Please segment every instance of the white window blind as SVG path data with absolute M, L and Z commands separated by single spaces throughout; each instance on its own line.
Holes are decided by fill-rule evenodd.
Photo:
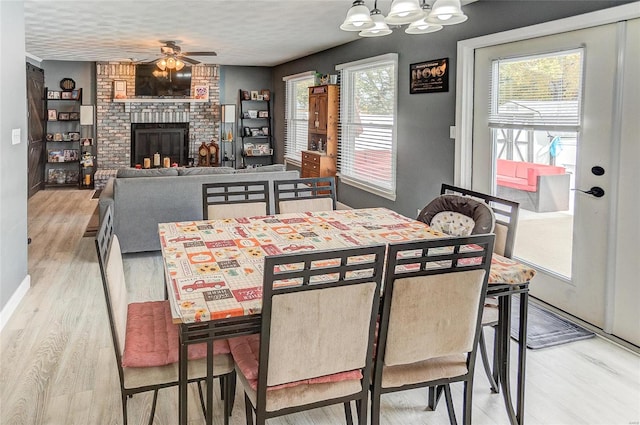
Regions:
M 299 165 L 301 158 L 301 151 L 307 149 L 308 131 L 308 87 L 313 85 L 314 79 L 314 71 L 310 71 L 304 73 L 283 77 L 286 85 L 285 96 L 285 160 Z
M 338 168 L 341 181 L 395 201 L 396 191 L 396 121 L 397 99 L 397 54 L 388 54 L 372 58 L 335 66 L 341 73 L 341 95 L 340 99 L 341 117 L 340 137 L 338 155 Z
M 493 62 L 490 95 L 489 127 L 496 128 L 572 131 L 578 131 L 580 124 L 583 76 L 583 48 L 541 55 L 496 60 Z

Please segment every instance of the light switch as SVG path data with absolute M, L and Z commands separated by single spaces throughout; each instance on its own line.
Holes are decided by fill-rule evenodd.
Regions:
M 19 144 L 21 140 L 21 129 L 19 128 L 15 129 L 12 129 L 12 144 Z
M 455 139 L 456 136 L 455 131 L 456 130 L 455 126 L 450 126 L 450 137 L 451 139 Z

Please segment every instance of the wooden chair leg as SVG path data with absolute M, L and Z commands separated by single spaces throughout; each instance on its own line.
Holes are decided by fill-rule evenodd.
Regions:
M 485 372 L 490 385 L 490 388 L 493 393 L 499 393 L 498 386 L 494 378 L 491 366 L 489 362 L 485 338 L 484 337 L 484 333 L 481 329 L 479 340 L 479 348 Z

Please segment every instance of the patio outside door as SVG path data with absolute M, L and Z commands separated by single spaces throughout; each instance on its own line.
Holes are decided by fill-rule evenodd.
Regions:
M 640 178 L 638 169 L 640 122 L 640 91 L 637 76 L 640 72 L 640 20 L 634 20 L 477 49 L 475 55 L 472 186 L 474 190 L 491 193 L 522 202 L 515 251 L 516 257 L 535 266 L 540 271 L 531 286 L 532 295 L 623 339 L 640 346 L 640 291 L 635 283 L 640 272 L 637 242 L 640 235 L 638 215 Z M 538 187 L 532 192 L 498 184 L 506 168 L 533 163 L 544 164 L 537 167 L 551 173 L 567 174 L 537 180 Z M 550 74 L 550 67 L 558 72 L 546 80 L 545 94 L 532 87 L 540 73 Z M 577 122 L 562 122 L 562 117 L 577 112 Z M 570 189 L 589 190 L 594 187 L 600 188 L 605 192 L 588 194 Z M 499 115 L 510 115 L 513 121 L 501 122 Z M 522 76 L 531 72 L 530 82 Z

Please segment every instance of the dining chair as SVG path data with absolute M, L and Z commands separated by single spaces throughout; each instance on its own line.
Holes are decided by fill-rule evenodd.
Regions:
M 441 194 L 457 195 L 474 199 L 483 202 L 491 208 L 494 214 L 495 220 L 494 232 L 496 236 L 494 252 L 508 258 L 512 257 L 514 248 L 519 212 L 519 203 L 517 202 L 487 194 L 442 183 Z M 479 349 L 485 372 L 492 392 L 499 393 L 497 382 L 498 369 L 497 356 L 493 356 L 493 365 L 490 364 L 484 334 L 481 332 Z M 483 326 L 494 328 L 494 354 L 497 349 L 497 341 L 498 309 L 497 300 L 490 297 L 486 299 L 483 315 Z
M 202 185 L 203 215 L 204 220 L 212 219 L 235 218 L 251 216 L 263 216 L 269 214 L 270 209 L 269 192 L 269 181 L 245 181 L 243 182 L 227 182 L 207 183 Z
M 263 425 L 266 419 L 335 404 L 343 404 L 346 424 L 353 424 L 351 401 L 356 400 L 359 424 L 367 425 L 368 384 L 371 371 L 373 343 L 379 304 L 385 251 L 384 244 L 363 247 L 270 256 L 265 258 L 261 334 L 229 339 L 238 375 L 245 391 L 246 423 L 252 425 L 254 412 L 257 425 Z
M 171 308 L 168 301 L 153 301 L 128 304 L 123 264 L 118 238 L 113 231 L 113 217 L 111 207 L 107 208 L 95 240 L 96 247 L 119 378 L 123 413 L 123 425 L 128 424 L 127 401 L 133 395 L 144 392 L 153 391 L 154 395 L 148 424 L 152 424 L 154 419 L 158 393 L 160 389 L 178 385 L 178 353 L 179 349 L 178 328 L 172 321 Z M 227 340 L 214 341 L 214 354 L 213 367 L 215 375 L 221 379 L 222 396 L 224 403 L 224 424 L 228 425 L 234 400 L 236 378 L 233 361 Z M 201 405 L 206 416 L 204 401 L 200 382 L 205 379 L 207 369 L 206 356 L 206 344 L 189 346 L 189 361 L 188 366 L 189 382 L 197 382 Z
M 290 213 L 312 211 L 330 211 L 336 209 L 336 185 L 334 177 L 322 177 L 318 178 L 307 178 L 283 180 L 274 180 L 274 193 L 276 213 Z
M 371 391 L 371 425 L 378 425 L 380 421 L 380 400 L 382 394 L 424 387 L 437 388 L 438 393 L 444 392 L 451 424 L 456 423 L 454 409 L 449 384 L 456 382 L 464 382 L 463 422 L 470 425 L 474 369 L 478 340 L 481 329 L 482 308 L 486 292 L 495 235 L 491 234 L 463 237 L 441 238 L 405 243 L 390 244 L 388 248 L 385 279 Z

